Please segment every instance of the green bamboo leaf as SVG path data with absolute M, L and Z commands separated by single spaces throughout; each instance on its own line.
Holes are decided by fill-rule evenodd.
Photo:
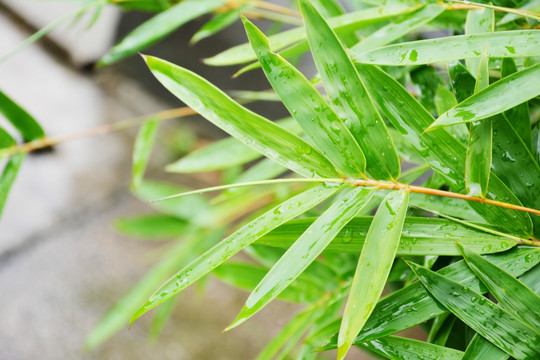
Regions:
M 423 285 L 433 297 L 456 316 L 489 341 L 512 356 L 519 359 L 537 359 L 540 355 L 540 334 L 529 327 L 515 317 L 492 302 L 476 291 L 444 276 L 422 267 L 413 263 L 409 264 Z
M 494 24 L 495 18 L 493 9 L 484 8 L 476 10 L 469 10 L 467 16 L 465 28 L 465 34 L 468 35 L 484 33 L 490 33 L 494 32 Z M 480 59 L 476 58 L 468 59 L 467 58 L 466 63 L 467 69 L 473 74 L 477 74 L 479 71 Z
M 399 256 L 416 255 L 442 255 L 455 256 L 461 254 L 454 243 L 458 241 L 479 253 L 492 253 L 505 251 L 518 243 L 500 236 L 494 235 L 459 224 L 450 220 L 420 217 L 406 217 L 403 227 L 401 238 L 397 252 Z M 336 235 L 334 239 L 326 248 L 326 252 L 335 252 L 359 254 L 363 247 L 369 229 L 373 221 L 373 217 L 355 217 Z M 256 244 L 281 248 L 289 248 L 300 235 L 314 222 L 315 218 L 309 218 L 289 221 L 259 239 Z
M 493 116 L 510 109 L 540 95 L 540 64 L 538 64 L 508 76 L 496 82 L 463 101 L 442 115 L 434 122 L 429 126 L 428 131 L 444 126 L 481 120 Z
M 244 143 L 286 167 L 300 174 L 310 177 L 317 175 L 323 177 L 331 177 L 336 175 L 336 171 L 326 158 L 306 142 L 277 125 L 239 105 L 220 90 L 202 78 L 192 72 L 162 60 L 151 57 L 145 57 L 146 62 L 158 80 L 169 90 L 189 106 L 213 123 Z
M 159 126 L 159 120 L 154 118 L 146 121 L 141 127 L 135 141 L 133 154 L 132 185 L 132 189 L 137 189 L 141 185 L 143 178 L 153 147 Z
M 131 323 L 145 313 L 181 291 L 214 269 L 229 258 L 276 227 L 303 213 L 332 195 L 340 188 L 336 185 L 320 185 L 303 192 L 275 207 L 239 229 L 174 275 L 159 288 L 132 316 Z
M 366 165 L 366 159 L 357 142 L 343 122 L 326 102 L 322 96 L 299 71 L 284 59 L 270 51 L 268 40 L 262 32 L 245 18 L 243 20 L 248 37 L 267 77 L 272 86 L 292 115 L 299 123 L 312 141 L 343 175 L 354 178 L 364 176 Z
M 0 217 L 3 210 L 9 194 L 9 192 L 14 182 L 19 171 L 23 161 L 25 157 L 25 154 L 16 154 L 11 156 L 4 167 L 2 174 L 0 176 Z
M 462 359 L 465 360 L 507 360 L 510 356 L 505 352 L 499 349 L 499 348 L 492 344 L 484 338 L 477 334 L 475 334 L 473 338 L 467 347 Z
M 327 19 L 347 14 L 338 0 L 312 0 L 312 3 L 317 9 L 324 18 Z M 343 42 L 345 46 L 349 47 L 354 45 L 354 44 L 358 43 L 359 39 L 357 35 L 354 32 L 346 34 L 343 34 L 340 38 Z
M 405 139 L 430 165 L 434 170 L 446 180 L 449 185 L 457 191 L 465 190 L 464 176 L 466 147 L 455 138 L 445 129 L 438 129 L 424 134 L 424 129 L 433 121 L 433 117 L 415 100 L 403 86 L 381 70 L 371 65 L 357 65 L 361 77 L 369 93 L 382 112 L 392 123 Z M 491 206 L 486 206 L 479 203 L 468 203 L 475 211 L 490 223 L 517 234 L 529 233 L 532 227 L 531 220 L 528 214 L 511 210 L 505 210 Z M 519 204 L 519 200 L 510 190 L 495 174 L 490 174 L 489 197 L 508 203 Z
M 530 151 L 532 148 L 531 120 L 528 103 L 526 102 L 504 112 L 504 116 L 508 119 L 512 119 L 512 125 L 527 147 Z M 501 77 L 506 77 L 518 71 L 514 59 L 510 58 L 505 58 L 502 60 L 501 71 Z
M 328 19 L 329 24 L 339 35 L 350 34 L 357 30 L 405 13 L 412 9 L 401 5 L 391 5 L 393 6 L 377 7 L 353 12 Z M 257 56 L 248 42 L 231 48 L 214 56 L 204 60 L 205 63 L 212 66 L 223 66 L 241 64 L 251 62 L 257 60 Z M 306 40 L 306 35 L 304 27 L 298 27 L 269 37 L 272 51 L 279 51 L 289 46 Z
M 497 299 L 502 308 L 508 311 L 525 323 L 530 325 L 534 329 L 540 329 L 540 297 L 532 290 L 528 287 L 503 270 L 469 249 L 458 243 L 457 245 L 468 265 L 484 284 L 492 295 Z
M 264 267 L 246 263 L 225 263 L 213 270 L 212 274 L 225 283 L 244 290 L 252 291 L 263 278 L 269 270 Z M 315 302 L 324 296 L 324 291 L 318 287 L 306 277 L 300 276 L 287 288 L 283 292 L 276 297 L 279 299 L 299 303 L 310 303 Z
M 187 222 L 178 218 L 164 215 L 139 215 L 139 216 L 117 219 L 114 224 L 116 230 L 127 236 L 148 240 L 170 239 L 178 237 L 186 233 L 188 226 Z
M 445 313 L 435 318 L 429 332 L 427 342 L 430 343 L 443 346 L 445 345 L 456 321 L 456 317 L 451 315 L 450 313 Z M 432 267 L 432 263 L 431 266 L 424 266 L 428 268 Z
M 408 206 L 409 192 L 399 191 L 393 191 L 386 196 L 373 219 L 365 240 L 352 283 L 350 293 L 346 304 L 338 337 L 338 360 L 343 359 L 360 331 L 371 314 L 383 290 L 397 251 Z
M 530 0 L 523 3 L 522 1 L 521 5 L 517 9 L 529 11 L 533 13 L 539 13 L 540 11 L 540 0 Z M 497 25 L 501 25 L 506 24 L 515 20 L 524 16 L 522 14 L 514 13 L 507 13 L 503 18 L 498 21 Z
M 466 184 L 469 195 L 485 197 L 487 193 L 492 163 L 493 121 L 490 119 L 480 122 L 474 121 L 470 123 L 470 135 L 468 144 L 466 160 L 465 179 Z M 488 65 L 489 59 L 487 56 L 483 56 L 478 64 L 470 67 L 476 66 L 478 71 L 475 87 L 475 93 L 476 93 L 489 86 L 489 69 Z
M 376 353 L 393 360 L 414 360 L 433 359 L 456 360 L 461 360 L 463 355 L 461 351 L 417 340 L 394 336 L 389 336 L 374 340 L 365 343 L 359 344 L 362 348 L 366 348 Z
M 15 139 L 6 131 L 2 128 L 0 128 L 0 149 L 7 148 L 15 145 L 16 143 Z
M 182 25 L 202 15 L 209 13 L 218 7 L 226 4 L 226 0 L 185 0 L 156 15 L 138 27 L 130 33 L 116 45 L 105 55 L 101 59 L 98 64 L 101 66 L 109 65 L 134 54 L 146 48 L 155 43 Z
M 447 111 L 451 108 L 457 105 L 457 100 L 453 93 L 447 87 L 440 83 L 436 91 L 435 98 L 435 102 L 437 113 L 441 114 Z
M 308 1 L 304 0 L 300 2 L 309 42 L 315 62 L 323 80 L 327 94 L 330 98 L 334 108 L 344 122 L 359 145 L 363 150 L 366 160 L 368 173 L 375 179 L 388 180 L 399 178 L 400 166 L 398 154 L 382 119 L 366 91 L 350 58 L 337 36 L 328 25 L 324 19 Z
M 366 324 L 354 342 L 361 343 L 399 332 L 414 326 L 445 313 L 447 309 L 431 296 L 419 282 L 415 282 L 398 291 L 393 293 L 379 301 Z M 540 263 L 540 250 L 536 248 L 516 247 L 511 250 L 503 253 L 483 256 L 514 276 L 518 276 L 530 270 Z M 437 273 L 462 284 L 478 292 L 484 293 L 488 291 L 463 260 L 452 264 L 438 271 Z M 337 348 L 337 333 L 340 324 L 334 324 L 333 331 L 336 335 L 318 350 L 328 350 Z M 332 329 L 326 329 L 329 333 Z
M 250 295 L 240 313 L 228 329 L 238 326 L 264 307 L 280 293 L 306 269 L 334 238 L 339 232 L 358 212 L 369 200 L 373 194 L 372 189 L 354 187 L 345 190 L 337 200 L 316 220 L 312 224 L 287 251 L 273 267 Z
M 466 201 L 458 199 L 443 197 L 437 197 L 424 194 L 419 194 L 415 193 L 411 195 L 410 204 L 415 206 L 449 216 L 462 219 L 467 219 L 468 221 L 486 223 L 486 220 L 481 217 L 478 213 L 473 210 Z
M 219 170 L 245 164 L 263 156 L 259 153 L 235 138 L 230 137 L 216 141 L 207 146 L 196 150 L 185 156 L 179 160 L 167 166 L 166 170 L 170 172 L 181 173 L 192 173 Z M 278 125 L 296 135 L 299 135 L 304 131 L 292 117 L 274 122 Z
M 435 96 L 437 87 L 442 83 L 442 80 L 433 66 L 426 65 L 422 65 L 410 71 L 410 77 L 412 82 L 415 86 L 415 90 L 417 94 L 417 98 L 422 105 L 431 113 L 436 112 L 435 103 Z
M 445 9 L 445 7 L 435 4 L 422 6 L 372 33 L 350 49 L 355 53 L 361 53 L 381 47 L 390 43 L 413 31 L 426 24 L 442 13 Z
M 158 308 L 154 317 L 150 328 L 148 332 L 148 338 L 152 341 L 157 341 L 163 330 L 163 329 L 167 322 L 171 317 L 176 305 L 179 298 L 179 295 L 173 297 L 168 300 Z
M 25 141 L 32 141 L 44 137 L 45 134 L 42 128 L 36 120 L 22 108 L 4 93 L 0 91 L 0 111 L 6 118 L 21 134 Z
M 488 33 L 445 37 L 434 39 L 414 41 L 391 45 L 365 52 L 352 54 L 355 62 L 360 63 L 395 66 L 418 65 L 481 57 L 483 49 L 487 48 L 487 57 L 515 57 L 536 56 L 540 55 L 540 30 L 513 30 Z
M 240 13 L 239 9 L 234 9 L 227 12 L 215 15 L 212 19 L 203 25 L 193 36 L 190 41 L 190 44 L 194 45 L 203 39 L 207 38 L 215 34 L 231 25 L 235 22 L 240 19 Z M 246 8 L 241 6 L 240 10 L 244 10 Z

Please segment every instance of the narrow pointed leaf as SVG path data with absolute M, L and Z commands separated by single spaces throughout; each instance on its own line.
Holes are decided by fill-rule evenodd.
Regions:
M 537 64 L 499 80 L 488 87 L 468 98 L 442 115 L 428 127 L 432 130 L 442 126 L 481 120 L 503 112 L 521 104 L 535 97 L 540 95 L 540 64 Z
M 492 162 L 493 121 L 490 119 L 480 122 L 476 121 L 470 122 L 470 134 L 467 151 L 465 176 L 465 180 L 469 195 L 485 197 L 487 194 Z M 485 56 L 481 58 L 479 63 L 475 65 L 478 71 L 475 88 L 475 93 L 489 86 L 489 77 L 488 58 Z
M 319 10 L 320 14 L 324 16 L 325 19 L 327 19 L 347 14 L 338 0 L 312 0 L 312 4 Z M 359 42 L 359 38 L 353 31 L 352 33 L 344 34 L 340 37 L 344 44 L 348 47 L 352 46 Z
M 438 114 L 441 114 L 447 111 L 451 108 L 457 105 L 457 101 L 453 93 L 449 90 L 442 84 L 438 86 L 436 91 L 435 100 L 436 109 Z
M 190 71 L 162 60 L 151 57 L 145 57 L 146 61 L 156 78 L 170 91 L 189 106 L 213 123 L 244 143 L 286 167 L 302 175 L 310 177 L 317 175 L 323 177 L 336 176 L 335 170 L 325 157 L 306 142 L 275 124 L 243 107 L 207 81 Z
M 341 195 L 297 240 L 271 269 L 250 295 L 240 313 L 229 328 L 237 326 L 252 316 L 264 307 L 280 293 L 306 269 L 334 238 L 339 232 L 358 212 L 369 200 L 373 194 L 373 189 L 355 188 L 346 189 Z
M 484 8 L 476 10 L 469 10 L 467 15 L 467 19 L 465 27 L 465 34 L 468 35 L 494 32 L 494 13 L 493 9 Z M 466 65 L 469 71 L 473 74 L 477 74 L 479 70 L 480 59 L 476 58 L 471 59 L 466 59 Z
M 378 7 L 357 11 L 328 19 L 329 24 L 339 35 L 350 34 L 361 28 L 369 26 L 407 12 L 412 9 L 401 5 L 390 5 L 392 6 Z M 251 62 L 257 60 L 257 56 L 248 42 L 231 48 L 205 60 L 206 64 L 214 66 L 222 66 L 233 65 Z M 289 46 L 306 40 L 306 35 L 304 27 L 299 27 L 290 30 L 284 31 L 278 34 L 270 36 L 269 39 L 272 51 L 279 51 Z
M 154 317 L 150 328 L 148 331 L 148 339 L 152 341 L 157 341 L 168 321 L 171 317 L 179 298 L 179 294 L 178 296 L 173 297 L 168 300 L 158 308 Z
M 153 147 L 159 126 L 159 122 L 158 119 L 150 119 L 143 124 L 140 129 L 135 142 L 133 154 L 132 184 L 132 187 L 136 189 L 141 185 L 143 178 Z
M 458 243 L 458 247 L 468 265 L 484 284 L 492 295 L 497 299 L 501 307 L 505 309 L 524 322 L 528 324 L 534 329 L 540 329 L 540 297 L 532 290 L 511 275 L 474 252 Z
M 492 253 L 504 251 L 518 244 L 511 240 L 474 229 L 449 220 L 419 217 L 407 217 L 404 223 L 400 242 L 398 247 L 397 254 L 402 256 L 411 255 L 461 255 L 455 244 L 457 240 L 478 253 Z M 334 239 L 326 248 L 326 252 L 338 252 L 359 254 L 363 248 L 368 231 L 373 221 L 373 217 L 355 217 L 336 235 Z M 289 248 L 300 235 L 314 222 L 314 218 L 289 221 L 259 239 L 256 244 L 281 248 Z
M 251 43 L 258 56 L 265 74 L 272 86 L 292 115 L 299 123 L 315 145 L 334 165 L 337 170 L 347 177 L 360 177 L 364 175 L 366 166 L 366 159 L 358 144 L 343 122 L 329 106 L 321 95 L 300 72 L 284 59 L 270 51 L 268 40 L 261 31 L 245 18 L 244 20 L 245 28 Z
M 409 264 L 419 279 L 432 296 L 451 312 L 486 339 L 515 358 L 532 360 L 540 357 L 540 334 L 497 305 L 492 302 L 479 293 L 470 288 L 432 271 L 410 262 Z
M 363 150 L 367 165 L 367 171 L 373 178 L 383 180 L 398 179 L 400 172 L 400 165 L 397 151 L 382 119 L 371 99 L 367 93 L 349 56 L 337 36 L 328 25 L 324 19 L 309 2 L 305 0 L 301 2 L 308 39 L 315 62 L 323 80 L 326 91 L 336 112 L 345 123 L 358 144 Z
M 414 99 L 404 87 L 384 72 L 376 67 L 369 65 L 357 65 L 361 77 L 369 93 L 384 114 L 404 138 L 433 169 L 440 175 L 457 191 L 465 191 L 464 175 L 466 150 L 464 145 L 450 134 L 446 129 L 438 129 L 434 131 L 423 133 L 427 126 L 433 121 L 433 117 Z M 528 214 L 511 210 L 507 210 L 478 203 L 468 203 L 472 208 L 487 221 L 517 234 L 527 234 L 532 228 L 531 219 Z M 490 180 L 488 197 L 509 203 L 518 204 L 521 203 L 512 192 L 495 174 L 490 174 Z
M 465 360 L 506 360 L 510 357 L 508 354 L 497 347 L 478 334 L 475 335 L 467 347 L 462 359 Z
M 227 0 L 185 0 L 165 10 L 151 18 L 131 32 L 108 52 L 99 62 L 100 66 L 109 65 L 134 54 L 152 45 L 184 24 L 200 16 L 208 13 L 220 6 L 225 4 Z
M 343 359 L 360 331 L 371 314 L 378 300 L 381 295 L 394 260 L 397 250 L 408 206 L 409 192 L 399 191 L 393 191 L 386 196 L 374 217 L 365 240 L 352 283 L 350 293 L 345 308 L 338 338 L 338 359 Z
M 429 64 L 463 59 L 480 58 L 484 48 L 487 48 L 487 57 L 511 57 L 534 56 L 540 55 L 540 30 L 517 30 L 513 31 L 503 31 L 492 33 L 453 36 L 434 39 L 414 41 L 391 45 L 361 53 L 353 53 L 354 62 L 360 63 L 397 66 Z
M 11 146 L 14 146 L 16 143 L 15 139 L 6 131 L 2 128 L 0 128 L 0 149 L 7 148 Z
M 23 161 L 25 157 L 25 154 L 16 154 L 11 156 L 7 162 L 0 177 L 0 217 L 4 207 L 11 188 L 14 182 L 19 171 Z
M 414 360 L 433 359 L 456 360 L 461 360 L 463 356 L 463 352 L 453 349 L 417 340 L 394 336 L 389 336 L 374 340 L 358 345 L 393 360 Z
M 236 9 L 234 9 L 224 13 L 218 14 L 212 19 L 206 23 L 203 27 L 194 34 L 190 41 L 190 44 L 194 44 L 217 33 L 231 25 L 235 22 L 240 19 L 240 12 Z
M 186 233 L 188 226 L 187 222 L 178 218 L 164 215 L 142 215 L 134 217 L 117 219 L 114 224 L 116 230 L 127 236 L 147 240 L 170 239 L 178 237 Z
M 232 234 L 184 268 L 166 282 L 149 298 L 147 302 L 136 311 L 132 317 L 132 322 L 148 311 L 181 291 L 208 273 L 235 254 L 281 224 L 303 213 L 332 195 L 338 190 L 339 186 L 318 185 L 282 203 L 241 228 Z
M 414 326 L 445 313 L 447 309 L 431 296 L 419 282 L 415 282 L 379 301 L 363 329 L 358 336 L 355 341 L 360 343 L 396 333 Z M 536 248 L 518 247 L 501 254 L 483 255 L 488 259 L 514 276 L 518 276 L 537 266 L 540 262 L 540 250 Z M 438 274 L 442 275 L 474 290 L 483 293 L 488 291 L 483 284 L 463 261 L 459 261 L 438 271 Z M 337 348 L 337 333 L 332 339 L 319 350 L 328 350 Z M 334 324 L 334 333 L 338 331 L 340 324 Z
M 504 114 L 507 119 L 513 119 L 511 124 L 522 139 L 527 148 L 531 151 L 532 147 L 531 120 L 528 103 L 526 102 L 516 106 L 506 111 Z M 502 62 L 501 71 L 501 76 L 504 78 L 518 71 L 514 59 L 510 58 L 504 58 Z
M 390 43 L 400 38 L 426 24 L 442 13 L 445 9 L 445 7 L 436 4 L 421 6 L 418 9 L 403 16 L 398 20 L 394 21 L 372 33 L 350 49 L 355 53 L 361 53 L 381 47 Z
M 166 170 L 170 172 L 181 173 L 192 173 L 208 171 L 220 170 L 244 164 L 262 157 L 261 153 L 254 150 L 240 141 L 234 138 L 227 138 L 213 142 L 209 145 L 196 150 L 185 156 L 179 160 L 167 166 Z M 280 126 L 292 133 L 299 136 L 303 131 L 302 129 L 294 119 L 290 118 L 275 122 L 275 124 Z
M 0 111 L 6 118 L 21 134 L 25 141 L 32 141 L 44 137 L 45 134 L 42 128 L 36 120 L 22 108 L 4 93 L 0 91 Z

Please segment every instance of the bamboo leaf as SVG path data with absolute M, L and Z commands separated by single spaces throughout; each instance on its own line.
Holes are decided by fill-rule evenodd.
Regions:
M 485 197 L 487 194 L 492 162 L 493 123 L 491 119 L 480 122 L 474 121 L 470 123 L 470 134 L 467 151 L 465 177 L 466 186 L 470 195 Z M 475 93 L 489 86 L 489 72 L 488 63 L 489 59 L 484 55 L 476 65 L 478 72 L 475 88 Z
M 463 356 L 463 360 L 507 360 L 510 356 L 508 354 L 489 342 L 484 338 L 477 334 L 475 334 L 473 338 L 469 344 Z
M 399 332 L 414 326 L 444 313 L 448 310 L 431 296 L 419 282 L 415 282 L 391 294 L 379 301 L 363 329 L 357 337 L 355 343 L 368 341 Z M 518 276 L 530 270 L 540 263 L 540 251 L 536 248 L 516 247 L 511 250 L 503 253 L 483 256 L 514 276 Z M 469 268 L 464 261 L 458 261 L 436 272 L 475 291 L 483 293 L 488 291 L 482 283 Z M 328 350 L 337 348 L 337 334 L 319 349 L 320 350 Z M 339 324 L 334 324 L 334 333 L 338 332 Z M 331 328 L 325 330 L 331 333 Z
M 373 178 L 387 180 L 399 178 L 400 166 L 398 154 L 382 119 L 365 89 L 354 66 L 347 53 L 337 36 L 328 25 L 324 19 L 309 2 L 304 0 L 300 3 L 305 21 L 306 31 L 314 59 L 322 78 L 328 95 L 336 112 L 345 123 L 358 144 L 363 150 L 367 165 L 367 171 Z
M 502 308 L 508 311 L 534 329 L 540 329 L 540 297 L 529 288 L 503 270 L 469 249 L 458 243 L 458 247 L 468 265 L 484 284 L 492 295 L 497 299 Z
M 476 10 L 469 10 L 467 16 L 465 28 L 465 34 L 468 35 L 484 33 L 490 33 L 494 32 L 494 24 L 495 18 L 493 9 L 484 8 Z M 480 59 L 476 58 L 471 59 L 467 59 L 466 62 L 467 69 L 473 74 L 477 74 L 479 71 Z
M 164 327 L 171 316 L 174 310 L 178 300 L 180 296 L 176 295 L 178 296 L 173 297 L 168 300 L 160 307 L 157 310 L 148 333 L 148 338 L 153 341 L 157 340 L 162 332 Z
M 306 269 L 325 248 L 339 232 L 358 212 L 369 200 L 373 194 L 372 189 L 354 187 L 346 190 L 341 195 L 297 240 L 271 269 L 250 295 L 240 313 L 228 329 L 238 326 L 264 307 L 280 293 Z
M 169 34 L 176 29 L 186 23 L 202 15 L 209 13 L 216 8 L 225 4 L 227 0 L 185 0 L 159 13 L 138 27 L 130 33 L 109 51 L 99 62 L 100 66 L 110 65 L 150 46 Z
M 346 34 L 350 34 L 357 30 L 377 23 L 410 11 L 412 9 L 401 5 L 390 5 L 392 6 L 378 7 L 353 12 L 340 16 L 334 17 L 328 20 L 329 25 L 340 35 Z M 241 64 L 251 62 L 257 60 L 257 56 L 248 42 L 231 48 L 203 61 L 210 66 L 223 66 Z M 306 40 L 306 35 L 304 27 L 298 27 L 269 37 L 272 51 L 279 51 L 293 44 Z
M 216 141 L 202 148 L 196 150 L 185 156 L 179 160 L 167 166 L 166 170 L 170 172 L 181 173 L 192 173 L 219 170 L 245 164 L 263 156 L 259 153 L 235 138 L 230 137 Z M 303 131 L 296 121 L 291 118 L 274 122 L 278 125 L 296 135 L 300 135 Z
M 540 55 L 540 30 L 513 30 L 488 33 L 445 37 L 434 39 L 414 41 L 391 45 L 365 52 L 352 54 L 355 62 L 360 63 L 395 66 L 418 65 L 481 57 L 483 49 L 487 48 L 487 57 L 515 57 L 536 56 Z
M 2 128 L 0 126 L 0 149 L 7 148 L 15 145 L 16 143 L 15 139 L 6 131 Z
M 540 334 L 474 290 L 450 279 L 413 263 L 409 264 L 421 282 L 434 298 L 455 315 L 486 339 L 512 356 L 519 359 L 537 359 L 540 355 Z
M 444 129 L 424 133 L 424 129 L 433 121 L 433 117 L 415 100 L 403 86 L 381 70 L 371 65 L 357 65 L 361 77 L 369 93 L 382 112 L 392 123 L 405 139 L 430 165 L 434 170 L 446 180 L 449 185 L 459 192 L 465 190 L 464 176 L 466 147 Z M 479 203 L 468 203 L 472 208 L 487 221 L 493 225 L 500 226 L 508 231 L 521 234 L 530 232 L 532 227 L 531 220 L 528 214 L 509 210 L 504 210 L 491 206 L 487 207 Z M 493 172 L 490 176 L 489 191 L 489 197 L 513 204 L 521 203 L 512 192 Z
M 22 108 L 4 93 L 0 91 L 0 111 L 6 118 L 21 134 L 25 141 L 32 141 L 44 137 L 45 134 L 42 128 L 36 120 Z
M 250 147 L 288 168 L 307 177 L 336 175 L 334 168 L 323 155 L 303 140 L 264 118 L 248 110 L 235 102 L 220 90 L 199 76 L 185 69 L 159 59 L 151 57 L 145 57 L 146 62 L 158 80 L 177 97 L 210 121 Z
M 453 93 L 449 90 L 444 85 L 440 84 L 436 90 L 435 101 L 436 109 L 438 114 L 441 114 L 447 111 L 451 108 L 457 105 L 457 101 Z
M 181 236 L 186 233 L 188 226 L 187 222 L 178 218 L 164 215 L 141 215 L 132 217 L 117 219 L 114 224 L 116 230 L 127 236 L 143 239 L 155 240 L 164 239 L 169 239 Z
M 133 323 L 137 318 L 181 291 L 208 273 L 235 254 L 281 224 L 303 213 L 332 195 L 338 190 L 340 186 L 319 185 L 291 198 L 260 216 L 248 224 L 239 229 L 174 275 L 159 288 L 133 315 L 130 322 Z
M 137 136 L 134 147 L 133 156 L 132 183 L 133 189 L 137 189 L 141 185 L 143 178 L 153 147 L 159 126 L 159 122 L 158 119 L 149 119 L 141 127 Z
M 346 13 L 342 6 L 338 0 L 312 0 L 311 2 L 325 19 L 327 19 L 335 17 L 340 16 Z M 359 37 L 353 32 L 348 34 L 344 34 L 340 37 L 346 47 L 350 47 L 359 42 Z
M 359 345 L 385 357 L 395 360 L 414 360 L 433 359 L 456 360 L 461 360 L 463 355 L 461 351 L 417 340 L 394 336 L 389 336 L 374 340 L 360 344 Z
M 352 283 L 350 293 L 346 304 L 338 337 L 338 360 L 343 359 L 360 331 L 371 314 L 378 300 L 381 295 L 391 268 L 396 254 L 408 206 L 409 192 L 393 191 L 386 196 L 374 217 L 365 240 Z
M 195 44 L 202 40 L 211 36 L 226 28 L 231 25 L 235 22 L 240 19 L 240 13 L 236 8 L 227 12 L 215 15 L 213 19 L 204 24 L 193 36 L 190 41 L 190 44 Z
M 449 220 L 419 217 L 407 217 L 404 223 L 400 242 L 396 253 L 401 256 L 416 255 L 422 256 L 427 255 L 443 255 L 452 256 L 461 255 L 455 244 L 456 240 L 479 253 L 492 253 L 505 251 L 518 244 L 511 240 L 474 229 Z M 373 217 L 355 217 L 337 234 L 332 242 L 327 246 L 325 251 L 359 254 L 363 247 L 369 229 L 373 221 Z M 289 221 L 259 239 L 256 244 L 281 248 L 289 248 L 300 235 L 314 222 L 314 218 Z
M 16 154 L 11 156 L 4 167 L 2 174 L 0 176 L 0 217 L 1 215 L 9 194 L 9 192 L 14 182 L 19 171 L 23 161 L 25 157 L 25 154 Z
M 366 159 L 358 144 L 343 122 L 329 106 L 321 95 L 300 72 L 284 59 L 270 51 L 268 40 L 261 31 L 245 18 L 244 23 L 248 37 L 267 77 L 272 86 L 292 115 L 299 123 L 312 141 L 343 175 L 354 178 L 364 176 L 366 165 Z
M 372 33 L 350 49 L 355 53 L 361 53 L 381 47 L 390 43 L 413 31 L 426 24 L 442 13 L 445 9 L 445 7 L 435 4 L 425 5 L 420 7 Z
M 488 118 L 515 107 L 539 95 L 540 95 L 540 64 L 538 64 L 508 76 L 496 82 L 463 101 L 442 115 L 434 122 L 429 126 L 428 131 L 444 126 L 481 120 Z

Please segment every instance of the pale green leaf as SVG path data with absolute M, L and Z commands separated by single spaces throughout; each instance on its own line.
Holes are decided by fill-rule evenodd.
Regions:
M 132 186 L 135 190 L 141 185 L 143 178 L 153 147 L 159 126 L 159 119 L 149 119 L 141 127 L 137 136 L 134 147 L 133 153 Z

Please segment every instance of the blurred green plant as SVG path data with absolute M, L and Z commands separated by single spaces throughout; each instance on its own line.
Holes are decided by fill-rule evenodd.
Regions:
M 144 59 L 157 80 L 189 107 L 145 118 L 134 148 L 132 192 L 160 213 L 117 220 L 117 229 L 126 235 L 154 241 L 172 238 L 161 261 L 105 315 L 86 340 L 87 348 L 95 348 L 125 326 L 157 306 L 150 336 L 156 337 L 170 315 L 181 291 L 210 274 L 251 294 L 229 329 L 241 324 L 276 298 L 305 305 L 261 352 L 258 359 L 315 359 L 325 350 L 337 349 L 338 359 L 344 358 L 353 345 L 375 356 L 391 359 L 540 359 L 540 154 L 540 1 L 499 0 L 487 3 L 400 0 L 347 2 L 347 12 L 337 0 L 299 0 L 286 7 L 263 1 L 187 0 L 111 1 L 125 9 L 153 11 L 157 14 L 127 36 L 99 61 L 103 67 L 152 45 L 183 24 L 204 14 L 215 14 L 193 38 L 192 43 L 214 34 L 242 17 L 249 41 L 204 60 L 211 66 L 242 65 L 238 75 L 261 67 L 272 88 L 262 92 L 236 92 L 236 101 L 194 72 L 157 58 L 144 55 Z M 221 171 L 224 185 L 198 190 L 184 188 L 143 178 L 161 120 L 196 112 L 232 136 L 192 152 L 166 168 L 173 173 Z M 245 108 L 240 101 L 282 101 L 292 118 L 273 122 Z M 51 142 L 17 145 L 11 137 L 1 135 L 3 155 L 13 158 Z M 310 51 L 319 73 L 310 82 L 290 60 Z M 266 36 L 247 17 L 267 19 L 294 27 Z M 420 324 L 427 333 L 427 342 L 392 335 Z M 19 129 L 27 142 L 43 136 L 32 121 Z M 252 261 L 228 260 L 243 251 Z M 223 191 L 210 200 L 201 193 Z M 6 106 L 8 119 L 18 107 Z M 109 130 L 141 123 L 139 119 Z

